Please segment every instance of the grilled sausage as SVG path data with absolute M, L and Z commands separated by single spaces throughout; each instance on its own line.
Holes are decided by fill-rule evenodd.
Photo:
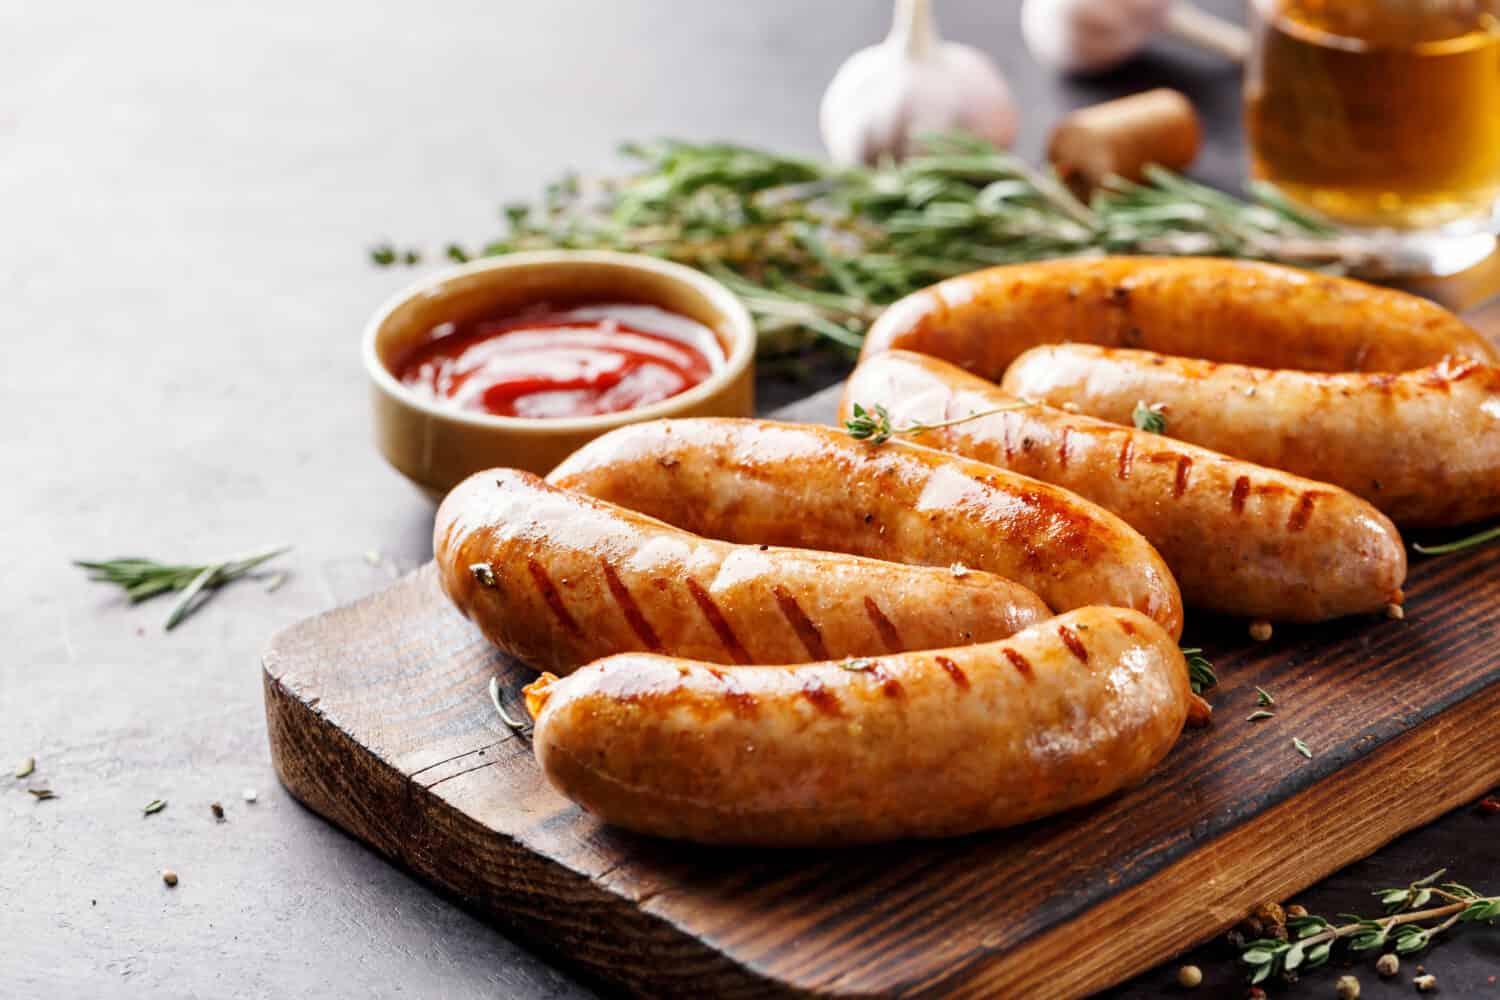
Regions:
M 1143 779 L 1178 739 L 1188 710 L 1190 686 L 1184 657 L 1171 638 L 1149 618 L 1121 608 L 1087 608 L 1038 624 L 1005 641 L 841 663 L 722 668 L 665 656 L 630 654 L 600 660 L 561 680 L 547 674 L 527 688 L 536 757 L 553 787 L 603 821 L 643 833 L 710 843 L 776 846 L 838 846 L 911 837 L 944 837 L 1013 825 L 1098 800 Z
M 840 552 L 892 561 L 937 566 L 959 564 L 1014 580 L 1038 594 L 1055 612 L 1102 604 L 1134 608 L 1154 618 L 1175 637 L 1181 633 L 1181 600 L 1176 583 L 1155 549 L 1119 518 L 1067 491 L 981 463 L 892 440 L 875 446 L 832 428 L 754 420 L 694 419 L 631 424 L 586 444 L 551 473 L 548 482 L 636 510 L 694 533 L 741 543 L 763 543 Z
M 1266 264 L 1205 258 L 1162 259 L 1123 257 L 1061 260 L 993 268 L 950 279 L 900 300 L 881 315 L 866 337 L 862 358 L 898 348 L 935 356 L 996 382 L 1020 353 L 1037 345 L 1072 341 L 1140 349 L 1242 364 L 1313 371 L 1398 371 L 1430 365 L 1451 354 L 1493 362 L 1497 353 L 1478 333 L 1440 306 L 1410 295 L 1357 282 Z
M 442 584 L 451 601 L 497 646 L 536 668 L 567 672 L 597 657 L 628 651 L 651 651 L 720 663 L 788 663 L 893 652 L 1002 638 L 1049 615 L 1043 602 L 1025 588 L 987 573 L 956 574 L 946 568 L 901 565 L 829 553 L 742 546 L 706 540 L 638 514 L 552 487 L 530 473 L 498 469 L 474 475 L 450 492 L 438 512 L 433 541 Z
M 926 432 L 917 440 L 1067 488 L 1119 515 L 1157 548 L 1175 575 L 1187 605 L 1230 614 L 1287 621 L 1317 621 L 1355 613 L 1377 611 L 1401 600 L 1407 557 L 1399 534 L 1383 514 L 1346 491 L 1143 431 L 1037 404 Z M 840 412 L 847 417 L 854 403 L 886 405 L 894 424 L 935 423 L 992 409 L 1016 401 L 996 386 L 935 359 L 906 352 L 889 352 L 864 361 L 848 379 Z
M 1137 401 L 1163 405 L 1168 435 L 1238 457 L 1331 483 L 1363 497 L 1401 526 L 1423 527 L 1454 525 L 1500 514 L 1500 368 L 1461 358 L 1398 374 L 1324 374 L 1223 365 L 1144 352 L 1069 345 L 1030 351 L 1013 365 L 1004 382 L 1005 391 L 1057 405 L 1067 403 L 1102 419 L 1128 423 Z

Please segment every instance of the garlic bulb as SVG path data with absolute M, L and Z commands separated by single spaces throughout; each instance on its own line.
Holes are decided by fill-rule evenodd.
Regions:
M 1014 140 L 1018 126 L 1017 110 L 1008 86 L 990 60 L 977 49 L 939 39 L 929 0 L 897 0 L 893 27 L 884 42 L 857 52 L 842 65 L 824 95 L 819 113 L 823 140 L 835 164 L 871 163 L 887 156 L 901 158 L 913 151 L 914 142 L 923 133 L 959 129 L 971 132 L 1005 148 Z
M 1100 72 L 1125 61 L 1147 45 L 1159 32 L 1170 33 L 1183 41 L 1235 61 L 1243 61 L 1248 50 L 1248 36 L 1243 28 L 1202 11 L 1185 0 L 1023 0 L 1021 15 L 1022 34 L 1029 50 L 1040 61 L 1068 73 Z

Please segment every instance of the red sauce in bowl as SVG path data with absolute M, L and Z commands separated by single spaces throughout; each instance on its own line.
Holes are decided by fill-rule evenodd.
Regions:
M 393 369 L 397 378 L 410 389 L 458 409 L 525 418 L 579 417 L 620 412 L 664 400 L 696 386 L 724 363 L 724 351 L 712 329 L 685 316 L 653 306 L 630 303 L 593 303 L 562 308 L 540 305 L 521 313 L 435 327 L 427 340 Z

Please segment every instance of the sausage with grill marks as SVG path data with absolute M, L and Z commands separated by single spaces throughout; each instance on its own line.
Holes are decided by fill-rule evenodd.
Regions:
M 548 482 L 633 509 L 695 533 L 739 543 L 763 543 L 833 551 L 902 563 L 942 566 L 957 564 L 1017 581 L 1059 612 L 1090 605 L 1128 606 L 1151 616 L 1176 637 L 1182 629 L 1181 595 L 1163 559 L 1141 535 L 1114 515 L 1067 490 L 979 462 L 894 440 L 879 444 L 857 440 L 834 428 L 759 420 L 702 418 L 648 422 L 620 428 L 590 442 L 551 472 Z
M 925 432 L 918 440 L 1068 488 L 1123 517 L 1157 548 L 1178 580 L 1186 604 L 1223 613 L 1288 621 L 1317 621 L 1355 613 L 1379 611 L 1401 599 L 1406 570 L 1405 546 L 1392 523 L 1371 505 L 1341 489 L 1137 429 L 1039 404 Z M 855 403 L 886 406 L 894 424 L 935 423 L 1017 402 L 997 386 L 936 359 L 906 352 L 889 352 L 866 360 L 849 376 L 840 410 L 846 418 Z
M 1331 483 L 1364 498 L 1402 527 L 1449 526 L 1500 515 L 1500 368 L 1468 359 L 1450 359 L 1429 367 L 1394 374 L 1314 373 L 1219 364 L 1140 351 L 1104 349 L 1085 345 L 1061 345 L 1028 351 L 1011 367 L 1002 386 L 1007 392 L 1057 405 L 1067 404 L 1106 420 L 1128 423 L 1138 401 L 1163 405 L 1168 435 L 1250 461 Z
M 1174 640 L 1148 617 L 1120 608 L 1084 608 L 1029 628 L 1004 641 L 846 662 L 794 666 L 721 667 L 674 657 L 630 654 L 600 660 L 561 680 L 547 674 L 526 689 L 537 759 L 553 787 L 602 820 L 637 832 L 709 843 L 769 846 L 840 846 L 913 837 L 947 837 L 1013 825 L 1093 802 L 1142 780 L 1177 741 L 1192 700 L 1186 663 Z
M 899 348 L 940 358 L 996 382 L 1014 360 L 1029 348 L 1048 343 L 1081 342 L 1266 367 L 1319 371 L 1400 371 L 1435 364 L 1449 354 L 1496 362 L 1496 352 L 1474 329 L 1442 307 L 1412 295 L 1359 282 L 1270 264 L 1208 258 L 1109 257 L 1068 259 L 991 268 L 952 278 L 910 295 L 889 307 L 876 321 L 865 340 L 862 359 Z
M 528 473 L 498 468 L 472 476 L 449 493 L 437 515 L 433 540 L 442 586 L 455 605 L 498 647 L 536 668 L 565 673 L 599 657 L 638 649 L 718 663 L 789 663 L 990 641 L 1007 636 L 1049 615 L 1045 604 L 1026 588 L 984 572 L 957 574 L 945 567 L 910 566 L 829 553 L 732 544 L 704 539 L 628 510 L 554 487 Z

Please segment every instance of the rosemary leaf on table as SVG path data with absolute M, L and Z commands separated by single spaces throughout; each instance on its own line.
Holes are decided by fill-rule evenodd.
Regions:
M 449 245 L 446 256 L 457 261 L 535 248 L 613 249 L 651 254 L 703 269 L 720 278 L 744 300 L 756 319 L 763 354 L 788 353 L 817 340 L 857 350 L 865 329 L 886 304 L 936 281 L 987 266 L 1067 256 L 1113 253 L 1234 256 L 1336 269 L 1357 262 L 1349 245 L 1331 227 L 1289 205 L 1269 187 L 1255 185 L 1246 201 L 1153 167 L 1144 184 L 1112 179 L 1085 204 L 1053 176 L 969 134 L 928 136 L 924 154 L 899 163 L 839 168 L 816 159 L 731 144 L 665 141 L 627 144 L 621 151 L 639 165 L 633 172 L 584 181 L 571 174 L 548 186 L 539 201 L 505 206 L 503 234 L 476 250 Z M 413 262 L 417 255 L 385 243 L 371 250 L 372 262 L 382 266 Z
M 75 560 L 74 564 L 88 571 L 90 580 L 114 584 L 122 588 L 134 604 L 168 592 L 183 591 L 165 622 L 164 629 L 172 630 L 201 605 L 218 587 L 248 575 L 265 563 L 290 550 L 290 546 L 278 546 L 205 565 L 170 564 L 143 557 L 129 557 L 98 561 Z

